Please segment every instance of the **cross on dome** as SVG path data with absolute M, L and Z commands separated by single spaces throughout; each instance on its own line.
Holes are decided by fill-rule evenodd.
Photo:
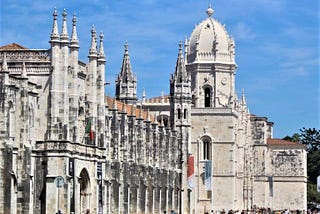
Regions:
M 209 4 L 208 9 L 207 8 L 206 12 L 209 18 L 210 17 L 213 15 L 214 11 L 211 7 L 211 4 Z

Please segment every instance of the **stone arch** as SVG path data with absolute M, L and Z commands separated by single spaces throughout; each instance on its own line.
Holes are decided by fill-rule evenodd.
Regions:
M 164 125 L 166 128 L 169 124 L 168 123 L 169 119 L 169 115 L 165 114 L 161 114 L 157 116 L 157 119 L 158 123 L 161 123 L 162 120 Z
M 206 85 L 203 86 L 204 96 L 204 107 L 212 107 L 212 102 L 213 90 L 211 86 L 206 84 Z
M 202 149 L 202 159 L 205 160 L 212 160 L 212 138 L 210 136 L 206 135 L 205 135 L 201 137 Z
M 86 168 L 83 168 L 81 172 L 80 173 L 79 183 L 80 185 L 80 213 L 85 213 L 87 209 L 90 209 L 90 202 L 91 190 L 90 177 L 88 172 Z

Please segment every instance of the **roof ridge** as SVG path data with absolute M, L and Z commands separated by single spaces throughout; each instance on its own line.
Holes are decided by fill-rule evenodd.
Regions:
M 29 49 L 17 43 L 13 42 L 13 43 L 5 45 L 0 47 L 0 50 L 18 50 L 25 49 L 25 50 Z

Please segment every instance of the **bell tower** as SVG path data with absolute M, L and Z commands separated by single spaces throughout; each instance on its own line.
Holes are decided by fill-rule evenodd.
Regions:
M 191 74 L 192 84 L 191 84 L 193 96 L 193 102 L 196 107 L 214 108 L 231 107 L 235 99 L 235 73 L 236 67 L 234 55 L 235 55 L 235 47 L 233 38 L 230 38 L 224 26 L 212 17 L 214 12 L 210 5 L 206 12 L 208 17 L 203 21 L 194 29 L 188 42 L 187 61 L 186 70 Z

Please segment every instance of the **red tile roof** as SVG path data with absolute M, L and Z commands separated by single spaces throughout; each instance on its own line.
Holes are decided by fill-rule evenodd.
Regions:
M 140 108 L 136 106 L 129 105 L 117 100 L 114 99 L 116 98 L 112 98 L 108 96 L 106 96 L 106 101 L 109 108 L 109 109 L 113 109 L 114 103 L 115 102 L 117 109 L 120 112 L 122 112 L 124 108 L 125 112 L 129 115 L 132 115 L 132 110 L 135 117 L 136 115 L 136 118 L 140 118 Z M 141 114 L 143 119 L 146 120 L 147 120 L 148 115 L 147 111 L 143 110 L 142 110 Z M 154 118 L 153 116 L 149 114 L 150 121 L 154 122 Z
M 294 147 L 302 147 L 304 148 L 305 146 L 297 142 L 285 141 L 287 140 L 279 139 L 269 139 L 271 138 L 267 139 L 267 144 L 271 146 L 283 146 L 288 147 L 286 146 L 291 147 L 289 146 Z
M 12 44 L 5 45 L 0 47 L 0 50 L 22 50 L 20 49 L 24 50 L 27 50 L 27 48 L 20 45 L 16 43 L 12 43 Z

